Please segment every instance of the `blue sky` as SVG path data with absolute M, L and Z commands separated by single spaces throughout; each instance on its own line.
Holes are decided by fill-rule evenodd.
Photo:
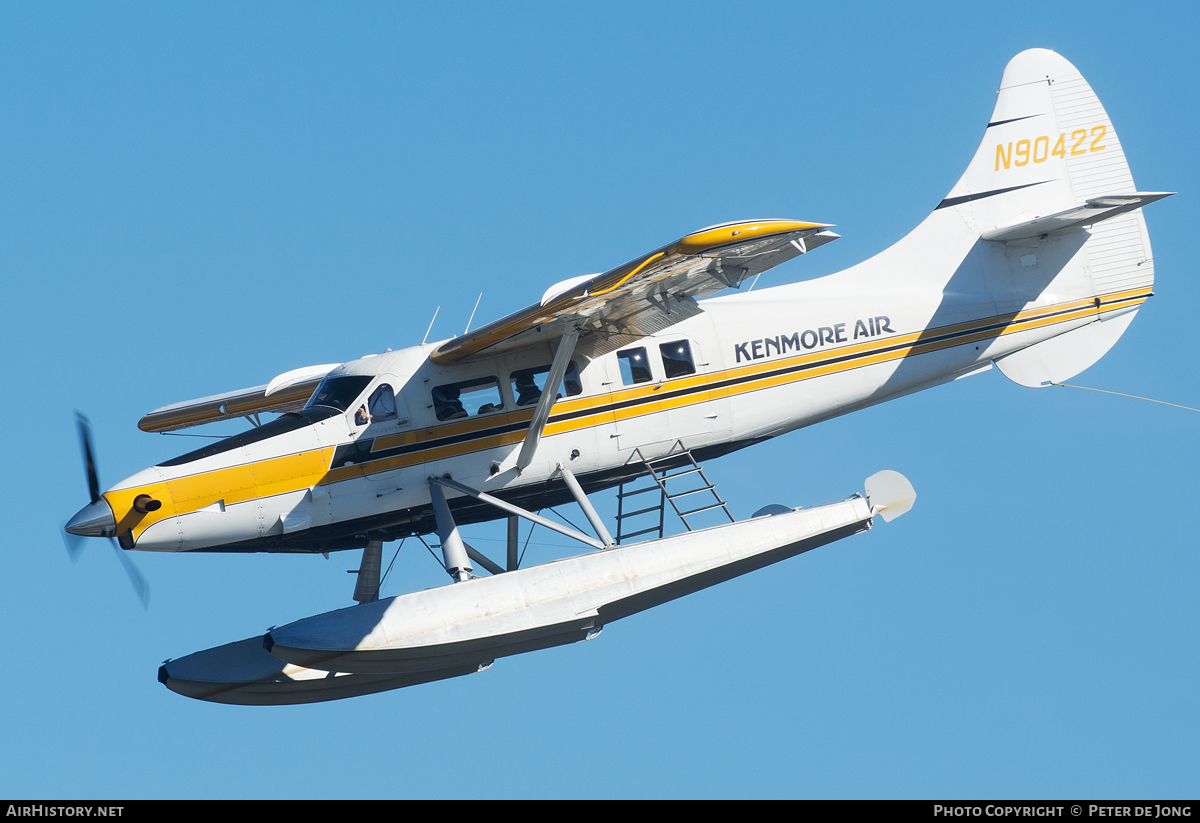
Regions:
M 1073 382 L 1200 407 L 1193 352 L 1199 291 L 1194 272 L 1197 15 L 1190 4 L 1015 3 L 979 5 L 611 4 L 481 5 L 356 4 L 351 10 L 308 4 L 5 4 L 0 10 L 0 260 L 9 296 L 2 335 L 10 397 L 1 410 L 7 470 L 0 479 L 7 531 L 0 563 L 0 623 L 8 665 L 0 712 L 0 795 L 34 797 L 973 797 L 1195 797 L 1200 791 L 1200 568 L 1191 501 L 1200 414 L 1072 389 L 1024 390 L 994 371 L 817 426 L 708 464 L 738 517 L 769 503 L 814 504 L 847 496 L 882 467 L 905 472 L 919 493 L 915 509 L 894 523 L 610 626 L 596 641 L 502 660 L 479 676 L 329 704 L 268 709 L 216 706 L 177 697 L 154 679 L 159 662 L 349 603 L 356 557 L 133 556 L 154 589 L 150 611 L 142 612 L 110 551 L 99 542 L 72 566 L 56 531 L 87 499 L 71 413 L 89 413 L 104 485 L 201 442 L 139 433 L 136 419 L 164 403 L 263 383 L 282 371 L 418 343 L 439 304 L 433 339 L 461 331 L 481 291 L 476 326 L 535 300 L 553 281 L 608 268 L 707 224 L 770 215 L 837 224 L 844 239 L 766 275 L 761 286 L 837 271 L 886 247 L 916 225 L 953 185 L 979 143 L 1005 62 L 1026 47 L 1054 48 L 1081 69 L 1114 120 L 1140 189 L 1182 192 L 1146 211 L 1157 269 L 1156 293 L 1112 352 Z M 443 582 L 426 550 L 405 543 L 384 595 Z M 555 557 L 560 542 L 537 533 L 529 557 Z M 467 536 L 484 547 L 501 532 L 474 528 Z

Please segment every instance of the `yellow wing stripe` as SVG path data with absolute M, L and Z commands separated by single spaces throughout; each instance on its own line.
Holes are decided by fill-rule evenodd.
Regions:
M 665 252 L 658 252 L 651 255 L 639 265 L 634 268 L 627 274 L 622 277 L 614 284 L 606 289 L 602 289 L 590 292 L 590 296 L 603 296 L 615 290 L 644 269 L 651 263 L 665 256 Z

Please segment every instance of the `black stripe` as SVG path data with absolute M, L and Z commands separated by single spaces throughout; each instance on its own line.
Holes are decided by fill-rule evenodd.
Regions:
M 1036 115 L 1031 115 L 998 121 L 989 122 L 987 128 L 1003 125 L 1008 123 L 1020 121 L 1025 119 L 1029 119 L 1033 117 L 1041 116 L 1043 115 L 1038 114 Z
M 362 441 L 338 447 L 331 463 L 330 469 L 339 468 L 349 464 L 366 463 L 396 456 L 418 452 L 482 438 L 528 429 L 529 421 L 509 423 L 477 430 L 375 451 L 370 450 L 374 440 Z
M 1051 181 L 1038 181 L 1040 182 L 1009 187 L 952 198 L 945 198 L 934 210 L 950 207 L 1025 188 L 1042 184 Z

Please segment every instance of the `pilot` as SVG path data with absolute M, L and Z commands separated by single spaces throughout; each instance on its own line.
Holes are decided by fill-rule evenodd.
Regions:
M 396 410 L 394 394 L 390 385 L 384 384 L 378 387 L 372 395 L 369 401 L 370 411 L 370 418 L 374 421 L 389 419 L 396 416 Z

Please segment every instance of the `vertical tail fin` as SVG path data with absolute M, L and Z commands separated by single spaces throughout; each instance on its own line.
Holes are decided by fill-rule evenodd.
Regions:
M 1167 194 L 1137 192 L 1118 134 L 1095 93 L 1073 65 L 1052 51 L 1034 48 L 1019 54 L 1007 64 L 983 140 L 959 181 L 926 220 L 892 247 L 845 273 L 876 289 L 940 290 L 943 299 L 930 323 L 934 325 L 993 314 L 1014 319 L 1058 305 L 1067 313 L 1046 324 L 1011 323 L 992 350 L 997 367 L 1014 381 L 1034 387 L 1073 376 L 1099 359 L 1124 331 L 1136 310 L 1151 294 L 1155 271 L 1141 206 Z
M 1154 281 L 1154 265 L 1140 205 L 1165 197 L 1165 193 L 1138 193 L 1116 130 L 1092 88 L 1071 63 L 1046 49 L 1029 49 L 1008 61 L 985 136 L 969 167 L 938 209 L 954 209 L 985 243 L 1002 246 L 1019 300 L 1050 302 L 1092 300 L 1094 306 L 1081 325 L 1060 324 L 1061 333 L 1046 337 L 1026 336 L 1030 344 L 994 361 L 1003 375 L 1022 385 L 1042 387 L 1074 376 L 1104 356 L 1132 322 L 1137 307 L 1150 296 Z M 1018 265 L 1048 267 L 1044 280 L 1022 276 Z M 1021 293 L 1020 284 L 1040 284 L 1041 294 Z
M 1094 91 L 1071 63 L 1050 50 L 1031 49 L 1014 56 L 1004 71 L 996 104 L 983 141 L 964 174 L 938 208 L 955 208 L 980 234 L 1086 206 L 1088 201 L 1137 192 L 1116 130 Z M 1153 264 L 1145 224 L 1140 211 L 1131 211 L 1094 224 L 1081 261 L 1085 275 L 1090 276 L 1091 296 L 1137 289 L 1149 289 L 1153 283 Z

